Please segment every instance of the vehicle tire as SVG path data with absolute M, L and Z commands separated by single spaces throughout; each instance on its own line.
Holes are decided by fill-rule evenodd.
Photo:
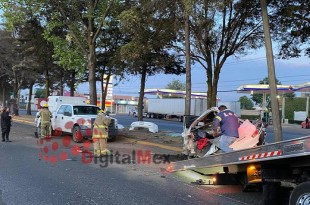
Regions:
M 292 192 L 290 198 L 289 204 L 292 205 L 297 205 L 301 204 L 302 205 L 309 205 L 310 203 L 310 182 L 306 182 L 299 184 Z
M 183 116 L 179 116 L 181 117 L 178 117 L 178 121 L 181 122 L 183 122 Z
M 154 114 L 150 114 L 152 115 L 149 117 L 154 118 Z
M 108 142 L 114 142 L 116 140 L 116 136 L 110 136 L 112 137 L 108 138 Z
M 81 133 L 81 130 L 79 126 L 74 126 L 72 134 L 72 137 L 73 141 L 78 143 L 83 141 L 83 137 Z
M 279 188 L 279 186 L 275 183 L 269 182 L 265 182 L 263 185 L 263 204 L 277 204 L 278 199 L 277 194 L 278 196 L 277 192 L 277 188 Z
M 51 125 L 51 136 L 55 136 L 55 131 Z

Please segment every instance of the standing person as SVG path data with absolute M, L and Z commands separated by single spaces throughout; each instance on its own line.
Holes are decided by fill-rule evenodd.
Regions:
M 214 137 L 218 137 L 220 149 L 224 152 L 229 152 L 233 151 L 233 149 L 229 147 L 239 136 L 238 131 L 239 123 L 238 118 L 235 113 L 228 109 L 225 105 L 221 105 L 219 108 L 219 112 L 220 111 L 214 119 L 213 122 L 213 135 Z
M 39 113 L 41 128 L 41 138 L 51 137 L 50 136 L 50 131 L 51 123 L 50 121 L 51 117 L 51 113 L 48 109 L 48 105 L 46 102 L 42 107 L 42 108 Z
M 108 131 L 108 127 L 111 121 L 111 118 L 107 116 L 106 115 L 103 110 L 100 110 L 94 122 L 93 133 L 92 139 L 93 137 L 94 155 L 95 157 L 99 157 L 105 155 L 110 155 L 111 153 L 107 148 Z
M 307 116 L 305 121 L 306 123 L 306 129 L 309 129 L 309 118 Z
M 9 114 L 9 110 L 10 112 L 9 108 L 5 107 L 4 106 L 1 116 L 1 121 L 2 137 L 2 142 L 6 141 L 7 142 L 12 142 L 9 140 L 9 136 L 11 124 L 11 116 Z

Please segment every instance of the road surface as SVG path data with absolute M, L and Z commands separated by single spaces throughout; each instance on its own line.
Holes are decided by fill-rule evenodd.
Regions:
M 240 186 L 198 186 L 183 182 L 178 176 L 162 172 L 160 168 L 165 166 L 164 161 L 160 163 L 138 164 L 138 160 L 125 160 L 124 156 L 130 156 L 134 149 L 137 153 L 140 149 L 145 154 L 147 149 L 152 153 L 167 153 L 161 149 L 129 143 L 125 140 L 118 140 L 108 145 L 115 155 L 106 163 L 105 159 L 95 162 L 87 163 L 87 157 L 83 159 L 81 153 L 73 152 L 73 147 L 77 145 L 86 149 L 89 144 L 76 144 L 64 137 L 57 137 L 49 141 L 37 141 L 33 136 L 34 126 L 14 122 L 11 131 L 11 137 L 12 142 L 0 143 L 0 204 L 14 205 L 19 204 L 27 205 L 74 204 L 124 204 L 128 205 L 135 204 L 198 204 L 221 204 L 225 205 L 252 204 L 250 205 L 261 204 L 261 192 L 242 193 Z M 123 156 L 122 160 L 117 162 L 117 156 Z M 68 156 L 63 155 L 64 151 Z M 56 156 L 57 160 L 52 156 Z

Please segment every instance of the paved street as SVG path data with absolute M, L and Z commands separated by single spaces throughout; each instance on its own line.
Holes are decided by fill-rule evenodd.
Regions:
M 168 150 L 132 143 L 122 139 L 109 144 L 114 154 L 113 161 L 110 162 L 106 168 L 100 167 L 105 165 L 104 160 L 90 163 L 85 163 L 80 153 L 74 153 L 72 148 L 75 144 L 69 141 L 69 145 L 61 137 L 57 137 L 48 142 L 44 141 L 40 144 L 37 144 L 37 139 L 33 138 L 34 127 L 32 125 L 22 124 L 14 122 L 12 127 L 11 136 L 12 143 L 0 143 L 0 204 L 14 205 L 15 204 L 35 205 L 50 204 L 201 204 L 260 204 L 260 199 L 261 193 L 257 192 L 244 194 L 240 190 L 240 186 L 195 186 L 180 180 L 178 176 L 161 172 L 160 167 L 165 167 L 165 164 L 133 164 L 134 160 L 116 163 L 116 150 L 120 155 L 131 154 L 133 150 L 137 151 L 142 150 L 150 150 L 151 153 L 167 153 Z M 67 152 L 66 160 L 61 161 L 62 152 Z M 40 159 L 42 153 L 48 157 Z M 78 146 L 84 145 L 87 149 L 87 144 L 78 144 Z M 53 160 L 56 155 L 57 161 Z M 44 148 L 48 146 L 48 151 Z

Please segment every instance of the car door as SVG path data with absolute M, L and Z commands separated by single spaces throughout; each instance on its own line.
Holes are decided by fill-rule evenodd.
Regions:
M 73 109 L 72 105 L 67 105 L 64 110 L 64 112 L 62 120 L 63 131 L 66 132 L 70 133 L 72 132 L 73 124 L 74 124 L 73 121 L 72 117 Z
M 61 105 L 58 110 L 55 116 L 53 129 L 55 130 L 64 131 L 63 119 L 64 117 L 64 112 L 67 106 L 68 105 Z

